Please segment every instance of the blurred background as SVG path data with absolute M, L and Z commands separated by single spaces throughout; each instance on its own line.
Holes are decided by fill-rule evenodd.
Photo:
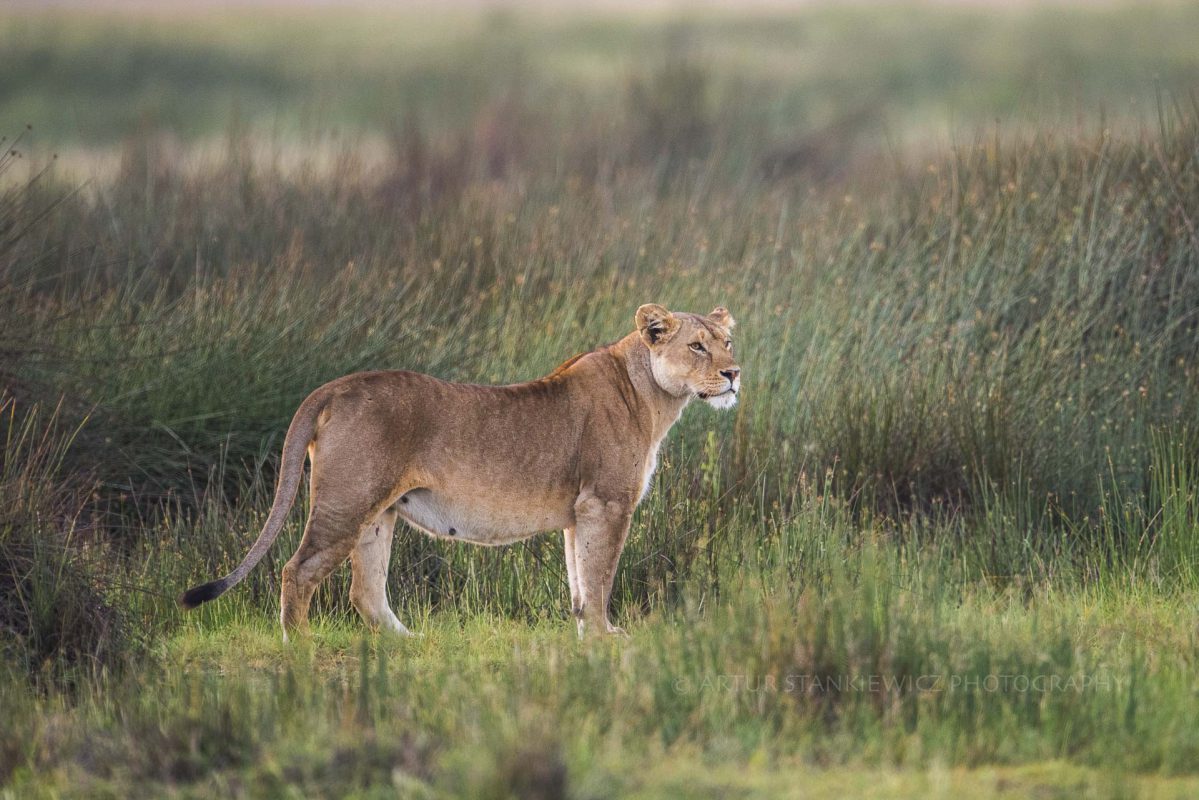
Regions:
M 689 155 L 717 145 L 731 159 L 755 159 L 770 173 L 807 169 L 823 175 L 843 170 L 851 153 L 877 155 L 995 127 L 1006 133 L 1037 126 L 1135 125 L 1154 121 L 1159 96 L 1185 98 L 1199 77 L 1195 44 L 1199 8 L 1188 2 L 999 2 L 856 3 L 486 2 L 154 2 L 147 0 L 7 2 L 0 24 L 0 118 L 12 129 L 29 123 L 34 153 L 56 152 L 73 169 L 106 166 L 130 137 L 156 136 L 162 145 L 197 152 L 221 147 L 229 135 L 251 131 L 292 160 L 347 146 L 382 156 L 405 131 L 474 138 L 495 170 L 517 158 L 555 159 L 587 147 Z

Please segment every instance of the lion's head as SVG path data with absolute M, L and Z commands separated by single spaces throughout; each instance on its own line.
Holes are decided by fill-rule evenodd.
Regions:
M 740 387 L 740 369 L 734 357 L 731 330 L 736 324 L 726 308 L 718 307 L 706 315 L 670 311 L 658 304 L 646 304 L 637 309 L 635 318 L 638 332 L 649 350 L 653 377 L 662 389 L 673 396 L 697 396 L 715 408 L 726 409 L 735 405 Z

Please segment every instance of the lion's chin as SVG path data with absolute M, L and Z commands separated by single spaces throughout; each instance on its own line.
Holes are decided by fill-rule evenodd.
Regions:
M 731 408 L 736 405 L 738 397 L 737 393 L 733 391 L 727 391 L 721 394 L 712 396 L 706 396 L 701 398 L 712 407 L 717 409 L 724 410 Z

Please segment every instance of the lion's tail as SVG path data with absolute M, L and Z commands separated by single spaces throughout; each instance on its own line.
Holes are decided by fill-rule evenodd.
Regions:
M 279 478 L 269 516 L 259 536 L 239 565 L 225 577 L 188 589 L 179 597 L 178 602 L 183 608 L 189 610 L 216 598 L 243 580 L 265 555 L 277 537 L 294 502 L 302 476 L 306 451 L 314 436 L 318 417 L 327 402 L 328 394 L 318 391 L 309 396 L 301 405 L 293 417 L 286 435 L 282 452 Z

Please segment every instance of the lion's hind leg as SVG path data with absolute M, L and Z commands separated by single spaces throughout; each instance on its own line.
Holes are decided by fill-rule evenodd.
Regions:
M 334 569 L 344 562 L 360 539 L 369 522 L 374 520 L 375 514 L 369 503 L 349 505 L 336 505 L 325 503 L 318 497 L 315 502 L 298 549 L 282 570 L 281 605 L 281 621 L 286 642 L 291 633 L 304 630 L 307 626 L 309 607 L 316 588 Z
M 392 611 L 388 601 L 386 583 L 397 514 L 394 508 L 388 508 L 363 530 L 362 535 L 350 554 L 352 573 L 350 595 L 352 603 L 366 624 L 371 628 L 402 636 L 412 635 Z

